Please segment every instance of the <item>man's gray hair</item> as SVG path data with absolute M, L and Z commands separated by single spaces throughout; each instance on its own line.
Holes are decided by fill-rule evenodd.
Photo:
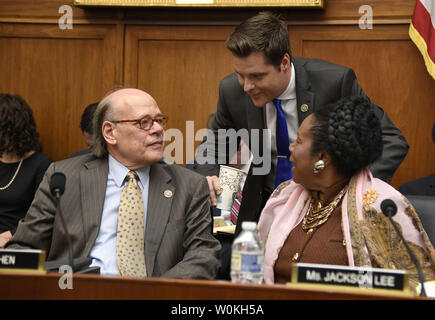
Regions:
M 106 94 L 106 95 L 99 103 L 95 111 L 93 118 L 93 130 L 94 144 L 92 149 L 92 153 L 99 158 L 103 158 L 108 156 L 107 144 L 102 133 L 102 126 L 105 121 L 114 121 L 113 117 L 112 102 L 109 96 L 114 92 L 124 88 L 118 88 Z

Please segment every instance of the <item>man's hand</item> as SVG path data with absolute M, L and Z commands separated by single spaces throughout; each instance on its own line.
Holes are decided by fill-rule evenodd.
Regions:
M 12 237 L 12 235 L 10 231 L 6 231 L 0 234 L 0 248 L 4 248 L 6 244 Z
M 220 188 L 220 184 L 219 179 L 217 176 L 206 176 L 207 181 L 209 186 L 210 194 L 210 200 L 211 206 L 216 206 L 217 204 L 217 197 L 220 193 L 221 192 Z

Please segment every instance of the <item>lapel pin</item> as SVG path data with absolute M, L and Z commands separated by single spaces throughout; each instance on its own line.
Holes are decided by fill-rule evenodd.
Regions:
M 376 191 L 372 189 L 368 189 L 363 193 L 363 197 L 362 200 L 365 205 L 369 205 L 375 202 L 378 196 Z
M 302 112 L 307 112 L 309 108 L 310 107 L 306 104 L 302 104 L 300 107 L 300 108 Z
M 170 190 L 165 190 L 164 192 L 164 196 L 167 198 L 171 198 L 173 196 L 173 192 Z

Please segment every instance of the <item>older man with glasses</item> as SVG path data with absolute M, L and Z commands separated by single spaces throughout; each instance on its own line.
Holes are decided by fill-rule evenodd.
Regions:
M 46 250 L 49 260 L 67 260 L 68 254 L 64 231 L 56 214 L 55 201 L 50 192 L 50 179 L 54 172 L 63 172 L 66 177 L 66 188 L 60 202 L 60 207 L 71 235 L 74 258 L 89 257 L 93 267 L 100 267 L 100 274 L 136 277 L 165 277 L 214 279 L 220 265 L 219 258 L 220 243 L 211 234 L 211 221 L 208 184 L 203 176 L 177 165 L 168 165 L 163 162 L 163 132 L 169 118 L 161 113 L 155 100 L 142 90 L 126 88 L 114 91 L 101 100 L 94 114 L 94 146 L 91 155 L 86 155 L 57 162 L 50 166 L 36 194 L 33 202 L 25 218 L 20 224 L 8 248 L 33 248 Z

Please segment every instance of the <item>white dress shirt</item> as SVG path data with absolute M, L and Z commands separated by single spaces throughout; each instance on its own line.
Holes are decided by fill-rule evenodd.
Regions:
M 291 78 L 288 86 L 286 90 L 279 96 L 275 99 L 283 100 L 281 102 L 281 106 L 286 117 L 288 131 L 289 135 L 290 143 L 296 140 L 297 136 L 298 122 L 298 118 L 296 98 L 295 76 L 295 72 L 293 64 L 291 64 Z M 272 159 L 276 159 L 276 108 L 272 101 L 265 105 L 266 111 L 266 118 L 267 128 L 271 129 L 272 155 Z
M 127 174 L 130 170 L 109 155 L 108 160 L 108 178 L 100 228 L 96 241 L 90 255 L 92 262 L 91 266 L 99 266 L 101 275 L 119 275 L 116 257 L 116 239 L 118 211 L 122 190 L 127 180 L 125 179 Z M 138 184 L 142 190 L 144 209 L 144 228 L 146 228 L 147 207 L 149 184 L 149 177 L 150 167 L 145 167 L 135 170 L 139 179 Z

